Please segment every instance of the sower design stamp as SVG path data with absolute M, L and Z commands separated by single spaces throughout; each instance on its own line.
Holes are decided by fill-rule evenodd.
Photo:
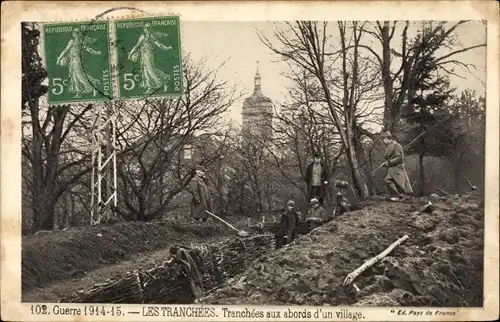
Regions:
M 170 17 L 158 17 L 115 21 L 115 35 L 117 51 L 117 63 L 119 98 L 137 98 L 146 97 L 177 96 L 182 94 L 182 74 L 179 17 L 174 16 Z
M 49 104 L 58 104 L 82 101 L 101 101 L 111 99 L 113 94 L 109 49 L 109 24 L 106 20 L 96 22 L 87 22 L 52 24 L 44 24 L 44 49 L 46 65 L 49 77 L 49 85 L 48 100 Z

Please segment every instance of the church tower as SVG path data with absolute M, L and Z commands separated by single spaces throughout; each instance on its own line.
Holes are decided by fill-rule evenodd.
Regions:
M 259 63 L 257 60 L 257 67 L 256 74 L 254 78 L 254 90 L 251 96 L 245 99 L 243 103 L 242 114 L 242 123 L 243 139 L 246 140 L 257 137 L 259 141 L 264 143 L 272 139 L 272 129 L 273 107 L 272 100 L 264 95 L 261 90 L 261 77 L 259 71 Z

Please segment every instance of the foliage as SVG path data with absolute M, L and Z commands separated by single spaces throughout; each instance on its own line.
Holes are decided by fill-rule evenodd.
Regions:
M 231 142 L 230 154 L 224 161 L 228 171 L 228 205 L 233 205 L 229 209 L 230 212 L 237 213 L 246 217 L 252 217 L 256 218 L 260 215 L 265 213 L 270 214 L 277 206 L 277 195 L 283 191 L 285 180 L 274 163 L 274 152 L 271 147 L 271 141 L 260 136 L 258 132 L 250 133 L 246 133 L 242 130 L 239 134 L 233 133 Z
M 486 134 L 486 128 L 485 124 L 486 118 L 486 100 L 484 96 L 478 96 L 474 91 L 466 90 L 455 96 L 455 97 L 450 109 L 451 117 L 453 119 L 456 132 L 462 133 L 461 139 L 455 147 L 447 156 L 453 167 L 454 191 L 467 190 L 470 188 L 464 179 L 469 178 L 472 182 L 480 188 L 484 185 L 485 140 Z
M 434 47 L 430 40 L 425 38 L 421 42 L 419 38 L 415 41 L 419 43 L 422 48 L 420 51 L 422 57 L 418 61 L 415 68 L 415 73 L 411 83 L 412 92 L 413 96 L 408 98 L 408 111 L 404 116 L 410 125 L 418 125 L 410 130 L 410 138 L 418 136 L 423 130 L 427 133 L 418 141 L 410 147 L 408 153 L 416 152 L 422 155 L 429 155 L 440 156 L 449 153 L 455 146 L 461 135 L 453 126 L 453 122 L 448 111 L 448 102 L 454 90 L 449 88 L 450 85 L 448 77 L 439 73 L 436 62 L 436 58 L 430 49 Z

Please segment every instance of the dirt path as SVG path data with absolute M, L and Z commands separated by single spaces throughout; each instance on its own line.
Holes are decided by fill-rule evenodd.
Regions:
M 84 276 L 52 284 L 42 288 L 35 288 L 23 294 L 22 302 L 42 302 L 51 303 L 59 301 L 59 299 L 70 296 L 77 291 L 90 288 L 97 283 L 101 283 L 107 280 L 124 274 L 129 271 L 140 269 L 148 269 L 165 261 L 169 254 L 169 247 L 155 251 L 132 255 L 130 259 L 121 262 L 113 265 L 104 266 L 89 272 Z M 192 240 L 193 244 L 202 243 L 213 243 L 221 241 L 230 237 L 218 235 L 204 238 L 197 238 Z

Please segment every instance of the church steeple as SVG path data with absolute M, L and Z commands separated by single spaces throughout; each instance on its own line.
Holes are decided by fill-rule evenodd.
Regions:
M 261 77 L 259 71 L 259 61 L 257 61 L 257 65 L 256 74 L 254 78 L 254 92 L 260 92 L 261 90 Z
M 261 90 L 261 76 L 259 70 L 259 61 L 257 61 L 255 77 L 254 78 L 254 90 L 252 94 L 243 101 L 242 112 L 242 132 L 245 142 L 252 139 L 256 136 L 263 140 L 270 140 L 272 136 L 273 105 L 272 100 L 264 95 Z

